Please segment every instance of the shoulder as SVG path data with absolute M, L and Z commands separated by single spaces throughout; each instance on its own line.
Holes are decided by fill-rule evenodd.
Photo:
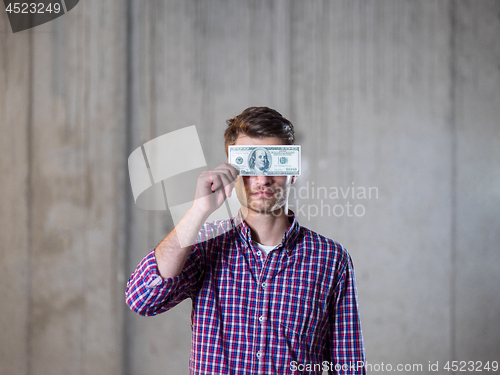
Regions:
M 234 237 L 234 233 L 236 226 L 234 218 L 224 220 L 218 220 L 204 223 L 201 228 L 197 238 L 197 243 L 202 244 L 200 243 L 214 244 L 221 240 Z
M 324 261 L 332 262 L 337 267 L 344 265 L 351 262 L 350 256 L 346 248 L 343 247 L 340 243 L 318 233 L 305 227 L 301 226 L 300 229 L 300 233 L 298 239 L 301 247 L 311 256 L 320 258 Z

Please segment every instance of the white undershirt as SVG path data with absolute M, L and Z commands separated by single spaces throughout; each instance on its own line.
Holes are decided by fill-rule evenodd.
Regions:
M 253 243 L 256 247 L 264 252 L 266 256 L 268 255 L 270 251 L 277 247 L 279 245 L 263 245 L 255 241 L 252 241 Z

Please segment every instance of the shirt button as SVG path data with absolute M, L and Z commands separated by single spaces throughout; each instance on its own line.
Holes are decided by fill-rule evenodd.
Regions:
M 261 251 L 257 251 L 257 255 L 260 256 L 262 255 L 262 252 Z
M 264 316 L 260 316 L 259 319 L 260 322 L 263 322 L 265 320 Z
M 264 282 L 262 284 L 262 288 L 266 288 L 267 284 L 268 283 Z
M 260 351 L 259 350 L 256 354 L 257 358 L 261 358 L 262 356 L 262 352 Z

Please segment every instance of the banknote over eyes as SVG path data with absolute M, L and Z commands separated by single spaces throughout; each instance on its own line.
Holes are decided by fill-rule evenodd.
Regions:
M 292 175 L 296 176 L 300 175 L 301 169 L 301 145 L 280 145 L 264 146 L 260 145 L 248 146 L 243 145 L 241 146 L 228 146 L 228 163 L 232 165 L 240 171 L 240 175 L 245 176 L 265 175 L 270 176 L 283 176 Z

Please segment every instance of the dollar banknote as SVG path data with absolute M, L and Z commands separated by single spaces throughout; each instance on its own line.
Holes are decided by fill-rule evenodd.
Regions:
M 301 147 L 298 145 L 246 146 L 228 146 L 228 163 L 239 169 L 241 175 L 245 176 L 258 175 L 280 176 L 287 175 L 300 175 L 301 161 Z

